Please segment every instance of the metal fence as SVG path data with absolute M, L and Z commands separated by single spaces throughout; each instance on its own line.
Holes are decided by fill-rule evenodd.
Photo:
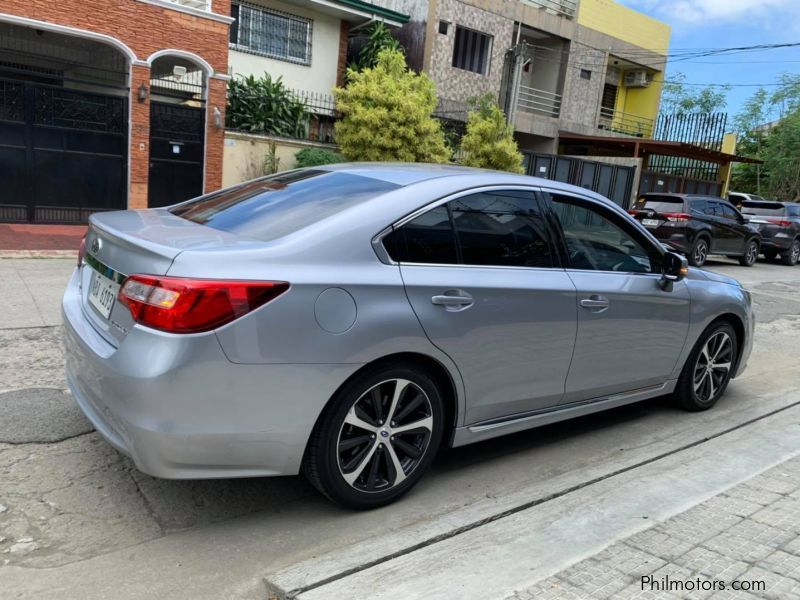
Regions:
M 556 13 L 569 18 L 573 18 L 577 8 L 577 2 L 570 0 L 523 0 L 523 3 L 533 5 Z
M 557 118 L 560 114 L 562 99 L 562 95 L 555 93 L 526 86 L 520 84 L 516 107 L 518 110 Z
M 683 142 L 717 151 L 721 150 L 727 124 L 727 113 L 678 113 L 658 115 L 654 137 L 659 140 Z M 716 181 L 719 174 L 720 164 L 678 156 L 651 156 L 649 166 L 652 170 L 673 176 L 708 181 Z
M 600 115 L 597 128 L 620 133 L 642 138 L 650 138 L 653 132 L 654 121 L 650 119 L 633 114 L 602 107 L 600 111 Z

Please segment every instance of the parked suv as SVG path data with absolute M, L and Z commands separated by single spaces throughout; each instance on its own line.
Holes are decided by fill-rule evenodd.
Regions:
M 741 212 L 749 216 L 749 222 L 758 229 L 762 237 L 761 245 L 763 253 L 768 259 L 773 260 L 779 255 L 783 264 L 790 266 L 796 265 L 800 259 L 800 204 L 785 202 L 763 201 L 744 201 Z
M 629 212 L 657 238 L 668 245 L 687 255 L 691 265 L 700 267 L 705 263 L 709 254 L 719 254 L 737 258 L 742 266 L 751 266 L 756 262 L 760 249 L 761 237 L 759 233 L 731 203 L 719 197 L 672 193 L 648 193 L 641 196 Z
M 750 202 L 752 201 L 757 202 L 761 201 L 762 202 L 767 200 L 761 196 L 753 194 L 738 192 L 728 192 L 728 201 L 740 210 L 744 202 Z

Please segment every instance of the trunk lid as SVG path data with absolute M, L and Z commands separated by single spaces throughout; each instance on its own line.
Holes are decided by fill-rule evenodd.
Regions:
M 83 310 L 93 327 L 110 343 L 117 347 L 134 325 L 129 310 L 115 298 L 125 277 L 134 274 L 165 275 L 174 260 L 183 250 L 225 246 L 237 247 L 254 245 L 256 242 L 185 220 L 161 209 L 136 211 L 119 211 L 91 215 L 86 240 L 86 253 L 80 271 L 81 291 Z

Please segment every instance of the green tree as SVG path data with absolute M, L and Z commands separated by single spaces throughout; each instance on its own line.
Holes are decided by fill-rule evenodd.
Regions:
M 343 156 L 331 150 L 321 148 L 303 148 L 295 154 L 298 167 L 310 167 L 344 162 Z
M 730 91 L 730 86 L 708 86 L 698 89 L 693 89 L 685 83 L 686 76 L 682 73 L 676 73 L 663 86 L 661 102 L 661 112 L 668 113 L 686 114 L 691 113 L 710 113 L 723 111 L 727 104 L 727 95 Z
M 523 173 L 522 163 L 523 159 L 513 135 L 513 127 L 507 123 L 505 116 L 490 94 L 473 101 L 473 109 L 468 113 L 466 132 L 461 141 L 462 156 L 460 163 L 466 166 L 478 167 L 518 173 Z
M 361 71 L 366 68 L 373 68 L 377 65 L 379 52 L 386 49 L 402 52 L 403 50 L 399 42 L 392 34 L 390 28 L 378 20 L 365 29 L 365 38 L 359 51 L 357 60 L 347 66 L 356 71 Z
M 335 125 L 337 139 L 342 153 L 350 161 L 368 161 L 447 162 L 450 153 L 445 143 L 440 122 L 431 116 L 438 103 L 434 85 L 427 75 L 414 73 L 407 68 L 403 54 L 396 50 L 386 49 L 379 52 L 376 67 L 357 72 L 351 69 L 346 87 L 333 89 L 341 119 Z
M 265 73 L 264 77 L 258 78 L 251 75 L 246 77 L 240 76 L 233 79 L 228 83 L 228 97 L 226 113 L 226 126 L 231 129 L 289 137 L 305 137 L 309 116 L 304 102 L 296 98 L 284 84 L 281 77 L 274 78 Z
M 767 137 L 763 155 L 765 174 L 768 180 L 768 192 L 770 196 L 782 200 L 789 200 L 800 201 L 800 107 L 785 117 L 772 129 Z
M 737 153 L 745 156 L 757 158 L 761 156 L 766 134 L 763 125 L 768 122 L 770 111 L 769 97 L 767 91 L 761 88 L 744 104 L 742 110 L 734 117 L 734 126 L 737 133 Z M 734 168 L 731 183 L 731 189 L 738 191 L 761 194 L 761 176 L 762 166 L 758 164 L 739 163 Z

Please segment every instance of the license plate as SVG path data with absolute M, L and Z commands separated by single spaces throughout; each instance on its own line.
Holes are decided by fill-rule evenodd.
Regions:
M 96 271 L 93 270 L 88 297 L 89 301 L 104 318 L 108 319 L 115 303 L 120 287 L 120 285 Z
M 658 220 L 654 219 L 642 219 L 642 224 L 647 227 L 657 227 L 662 223 Z

